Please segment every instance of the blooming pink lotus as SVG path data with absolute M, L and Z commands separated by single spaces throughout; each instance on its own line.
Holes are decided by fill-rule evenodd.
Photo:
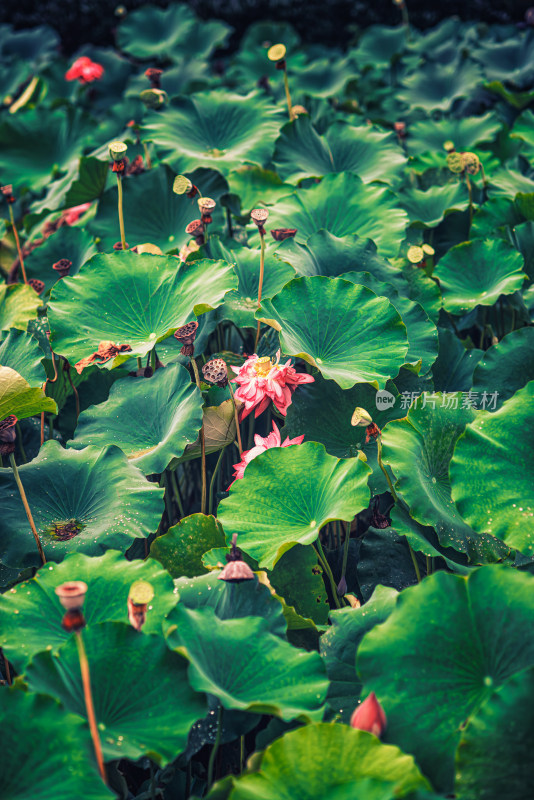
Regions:
M 76 60 L 65 74 L 65 79 L 68 81 L 79 80 L 79 82 L 83 84 L 90 83 L 101 78 L 104 73 L 104 69 L 103 66 L 93 61 L 87 56 L 82 56 Z
M 268 357 L 260 357 L 256 354 L 249 357 L 240 368 L 231 367 L 238 374 L 231 380 L 240 385 L 235 394 L 235 398 L 244 404 L 239 416 L 240 422 L 255 408 L 255 414 L 256 418 L 267 408 L 271 399 L 281 415 L 286 416 L 288 407 L 292 400 L 292 393 L 299 384 L 314 382 L 314 377 L 305 373 L 298 374 L 289 360 L 284 364 L 280 364 L 280 349 L 274 362 Z
M 254 437 L 255 446 L 249 450 L 242 453 L 242 461 L 234 465 L 234 481 L 243 477 L 246 466 L 261 453 L 271 448 L 284 447 L 301 444 L 304 438 L 303 434 L 292 439 L 286 438 L 282 443 L 280 431 L 273 420 L 273 431 L 266 437 L 262 437 L 257 434 Z

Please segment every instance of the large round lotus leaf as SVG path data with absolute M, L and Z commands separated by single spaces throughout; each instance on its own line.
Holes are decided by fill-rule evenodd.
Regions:
M 246 327 L 257 327 L 254 315 L 258 306 L 257 302 L 260 267 L 260 249 L 245 247 L 233 241 L 225 243 L 216 237 L 212 237 L 209 241 L 209 250 L 212 258 L 223 259 L 232 264 L 239 280 L 238 289 L 227 294 L 224 304 L 219 312 L 221 319 L 231 319 L 237 326 Z M 264 278 L 262 293 L 262 298 L 270 298 L 281 290 L 295 275 L 294 269 L 288 264 L 274 257 L 274 245 L 266 251 Z
M 534 610 L 534 580 L 532 576 L 502 567 L 493 566 L 475 570 L 467 579 L 439 571 L 419 584 L 400 593 L 396 608 L 387 621 L 366 635 L 358 651 L 357 667 L 366 690 L 374 690 L 384 708 L 388 723 L 386 739 L 412 754 L 438 790 L 451 791 L 454 777 L 454 755 L 465 723 L 494 691 L 516 673 L 534 665 L 534 635 L 532 625 Z
M 26 330 L 29 321 L 35 317 L 42 302 L 36 292 L 29 286 L 22 284 L 6 285 L 8 284 L 0 284 L 0 330 L 5 331 L 12 327 L 17 329 Z
M 94 353 L 102 341 L 111 341 L 117 345 L 130 345 L 132 355 L 146 355 L 153 347 L 191 319 L 221 304 L 226 292 L 236 287 L 237 279 L 231 265 L 222 261 L 201 260 L 185 264 L 172 257 L 125 252 L 93 256 L 78 276 L 63 279 L 54 287 L 49 307 L 49 316 L 54 350 L 64 355 L 73 363 Z
M 89 555 L 99 555 L 111 548 L 121 549 L 129 546 L 135 537 L 146 537 L 157 529 L 163 509 L 162 490 L 147 481 L 139 470 L 127 462 L 126 456 L 116 447 L 89 447 L 82 450 L 64 450 L 56 440 L 50 440 L 45 443 L 34 461 L 19 467 L 20 475 L 47 560 L 60 561 L 70 552 L 83 552 Z M 21 567 L 41 565 L 38 553 L 11 470 L 4 469 L 0 471 L 0 492 L 4 498 L 0 520 L 0 560 L 8 566 Z
M 356 513 L 369 505 L 369 491 L 366 485 L 370 469 L 359 459 L 339 460 L 327 454 L 323 445 L 313 442 L 307 442 L 300 445 L 284 448 L 273 448 L 257 456 L 247 467 L 244 477 L 232 485 L 229 496 L 219 504 L 218 516 L 229 540 L 234 532 L 239 534 L 239 547 L 258 561 L 261 567 L 271 569 L 281 556 L 295 544 L 311 544 L 316 540 L 322 527 L 329 521 L 342 519 L 350 522 Z
M 230 30 L 229 26 L 220 21 L 199 21 L 187 6 L 173 5 L 166 9 L 146 6 L 129 14 L 119 27 L 117 38 L 119 47 L 124 51 L 139 59 L 179 60 L 185 52 L 191 57 L 202 58 L 207 57 L 216 46 L 224 44 Z
M 485 352 L 475 348 L 467 350 L 462 341 L 450 330 L 438 326 L 439 348 L 438 357 L 432 368 L 432 374 L 435 390 L 442 392 L 468 392 L 473 383 L 473 372 Z
M 443 560 L 449 569 L 457 574 L 466 575 L 475 567 L 466 567 L 467 556 L 452 549 L 441 546 L 434 527 L 421 525 L 413 519 L 404 503 L 398 502 L 390 509 L 389 514 L 391 521 L 391 528 L 379 532 L 386 537 L 395 542 L 395 533 L 400 537 L 406 537 L 413 550 L 431 558 L 439 558 Z M 504 563 L 508 563 L 514 559 L 510 558 Z
M 447 214 L 453 211 L 465 210 L 468 206 L 468 194 L 466 186 L 462 182 L 447 184 L 443 186 L 433 186 L 424 191 L 414 188 L 409 189 L 402 193 L 399 197 L 402 206 L 408 213 L 411 223 L 415 223 L 424 227 L 433 228 L 437 226 Z
M 0 695 L 0 705 L 2 721 L 0 728 L 0 748 L 4 756 L 0 761 L 0 784 L 2 788 L 2 800 L 71 800 L 75 797 L 87 800 L 112 800 L 116 795 L 106 787 L 99 777 L 90 736 L 86 726 L 80 718 L 61 709 L 57 701 L 51 697 L 2 688 Z
M 534 794 L 534 780 L 531 767 L 531 755 L 534 742 L 534 669 L 530 668 L 512 677 L 494 692 L 471 718 L 461 737 L 456 758 L 456 769 L 455 796 L 461 800 L 502 800 L 524 800 Z
M 328 277 L 337 277 L 354 270 L 367 271 L 380 280 L 392 283 L 397 289 L 406 288 L 406 283 L 395 268 L 384 258 L 377 254 L 376 245 L 369 239 L 362 239 L 353 233 L 339 238 L 325 230 L 321 230 L 311 235 L 305 244 L 301 244 L 290 238 L 281 243 L 275 253 L 278 258 L 292 265 L 300 277 L 320 275 Z
M 392 588 L 378 585 L 370 598 L 360 609 L 346 608 L 331 612 L 331 625 L 320 639 L 320 653 L 324 660 L 330 684 L 327 696 L 327 701 L 333 711 L 340 715 L 343 722 L 348 723 L 353 712 L 357 706 L 361 689 L 361 682 L 356 672 L 356 653 L 364 635 L 376 625 L 383 623 L 394 609 L 398 593 Z
M 129 625 L 119 622 L 104 622 L 83 630 L 83 637 L 89 663 L 94 708 L 105 760 L 149 758 L 161 765 L 171 762 L 186 747 L 189 730 L 196 720 L 204 716 L 206 708 L 203 698 L 192 690 L 187 680 L 187 662 L 182 656 L 169 650 L 163 638 L 152 634 L 141 634 Z M 57 655 L 50 652 L 38 653 L 25 673 L 31 689 L 50 694 L 58 698 L 67 709 L 85 718 L 86 712 L 77 647 L 73 636 L 59 650 Z
M 481 45 L 476 52 L 476 59 L 482 63 L 486 77 L 491 80 L 506 78 L 514 87 L 523 88 L 530 86 L 534 77 L 531 58 L 533 42 L 533 35 L 531 30 L 522 33 L 517 37 L 513 36 L 504 41 L 487 41 L 482 40 Z
M 492 142 L 503 124 L 493 112 L 479 117 L 452 117 L 440 120 L 428 119 L 417 121 L 409 125 L 409 135 L 406 140 L 406 145 L 409 153 L 414 155 L 430 151 L 442 152 L 446 141 L 452 141 L 457 151 L 471 151 L 478 143 L 487 142 Z
M 46 397 L 42 388 L 33 388 L 19 373 L 7 366 L 0 366 L 0 421 L 10 415 L 14 415 L 19 419 L 27 418 L 44 411 L 57 414 L 57 406 L 52 398 Z
M 534 554 L 534 430 L 532 418 L 534 407 L 534 380 L 507 400 L 497 412 L 480 411 L 472 422 L 466 427 L 464 435 L 456 444 L 450 470 L 452 489 L 452 497 L 465 520 L 481 532 L 502 538 L 510 546 L 530 554 Z
M 384 297 L 379 297 L 371 290 L 343 279 L 316 276 L 295 279 L 271 300 L 263 300 L 256 316 L 280 332 L 280 344 L 284 353 L 301 357 L 320 370 L 324 377 L 335 381 L 343 388 L 350 388 L 356 383 L 369 382 L 378 387 L 383 387 L 388 379 L 395 377 L 406 360 L 408 345 L 406 327 L 391 302 Z
M 496 235 L 501 238 L 499 230 L 507 226 L 514 228 L 525 220 L 512 198 L 503 196 L 497 196 L 488 200 L 475 212 L 470 230 L 470 238 L 492 238 Z
M 303 385 L 294 393 L 282 434 L 291 438 L 303 434 L 306 441 L 321 442 L 330 454 L 339 458 L 355 457 L 362 448 L 368 454 L 377 445 L 365 444 L 366 432 L 364 427 L 352 426 L 350 421 L 356 407 L 365 408 L 381 430 L 391 420 L 406 416 L 400 403 L 398 393 L 393 383 L 387 382 L 383 402 L 377 399 L 377 389 L 367 383 L 360 383 L 350 389 L 342 390 L 336 382 L 326 380 L 318 374 L 314 383 Z
M 405 419 L 390 422 L 383 434 L 383 460 L 391 469 L 396 478 L 395 487 L 409 507 L 411 516 L 420 524 L 434 526 L 441 544 L 467 554 L 474 563 L 484 563 L 500 559 L 509 553 L 510 547 L 476 525 L 474 530 L 462 519 L 451 497 L 451 483 L 449 479 L 449 468 L 455 444 L 467 425 L 475 419 L 475 411 L 466 404 L 465 408 L 463 393 L 451 394 L 429 394 L 425 393 L 412 404 Z M 481 499 L 479 494 L 472 499 L 479 505 Z M 472 457 L 468 469 L 473 470 Z
M 59 230 L 47 239 L 44 244 L 34 249 L 25 260 L 26 271 L 29 279 L 39 279 L 45 283 L 45 291 L 51 288 L 58 279 L 58 274 L 53 268 L 53 264 L 62 259 L 67 259 L 71 261 L 70 275 L 76 274 L 84 263 L 98 252 L 93 237 L 82 228 L 67 226 L 62 226 Z
M 107 444 L 117 445 L 126 455 L 129 461 L 147 475 L 162 473 L 173 458 L 180 457 L 188 443 L 194 442 L 202 423 L 202 398 L 186 369 L 176 363 L 158 371 L 150 378 L 125 378 L 113 384 L 107 401 L 89 408 L 80 415 L 74 438 L 68 445 L 80 449 L 88 445 L 103 446 Z
M 330 173 L 353 172 L 365 183 L 376 181 L 391 183 L 400 178 L 402 168 L 406 162 L 406 158 L 395 137 L 389 132 L 380 131 L 366 125 L 356 127 L 340 121 L 333 124 L 324 136 L 320 136 L 314 128 L 308 116 L 303 116 L 284 126 L 276 143 L 273 160 L 281 177 L 294 183 L 306 177 L 320 177 Z
M 406 362 L 413 365 L 421 374 L 426 374 L 436 359 L 438 352 L 438 336 L 436 326 L 430 320 L 420 304 L 399 293 L 392 284 L 380 281 L 372 274 L 365 272 L 351 272 L 343 275 L 344 279 L 366 287 L 381 297 L 386 297 L 397 311 L 406 327 L 409 344 L 409 349 L 406 355 Z
M 123 181 L 123 208 L 126 240 L 130 247 L 146 243 L 153 243 L 165 252 L 179 248 L 191 238 L 185 233 L 186 226 L 199 216 L 197 204 L 178 197 L 171 191 L 175 175 L 166 167 L 160 165 L 140 175 L 129 177 Z M 101 239 L 103 249 L 111 250 L 114 244 L 121 239 L 117 210 L 117 186 L 106 190 L 99 203 L 97 213 L 89 228 Z
M 325 584 L 323 578 L 323 569 L 318 563 L 318 557 L 314 549 L 303 545 L 295 545 L 281 557 L 268 577 L 269 582 L 279 597 L 283 598 L 287 606 L 293 607 L 300 617 L 313 621 L 318 624 L 327 624 L 330 609 Z
M 203 514 L 193 514 L 184 518 L 176 525 L 170 528 L 164 536 L 160 536 L 152 543 L 150 554 L 152 558 L 157 559 L 174 578 L 185 576 L 192 578 L 203 573 L 205 569 L 202 563 L 202 556 L 210 549 L 216 547 L 223 547 L 225 543 L 224 533 L 221 526 L 213 516 L 207 516 Z
M 52 110 L 39 107 L 13 115 L 4 115 L 0 130 L 0 170 L 6 183 L 12 183 L 18 190 L 27 187 L 37 193 L 48 185 L 54 172 L 65 170 L 71 162 L 80 156 L 94 133 L 94 120 L 73 107 Z
M 193 610 L 178 604 L 173 611 L 174 627 L 167 632 L 169 645 L 184 653 L 190 661 L 188 679 L 193 689 L 217 696 L 224 708 L 273 715 L 286 720 L 318 721 L 322 718 L 328 683 L 319 653 L 307 653 L 270 632 L 267 619 L 254 616 L 221 620 L 210 607 Z
M 363 798 L 374 800 L 381 798 L 404 797 L 413 791 L 429 787 L 412 758 L 391 745 L 382 744 L 378 738 L 369 733 L 353 729 L 346 725 L 320 723 L 306 726 L 290 732 L 278 739 L 262 753 L 258 772 L 247 774 L 236 780 L 234 789 L 230 794 L 230 800 L 249 800 L 260 797 L 264 800 L 285 800 L 292 797 L 307 800 Z M 389 794 L 374 794 L 376 783 L 389 783 Z
M 406 212 L 399 208 L 395 196 L 385 187 L 365 184 L 354 174 L 347 172 L 339 174 L 328 175 L 317 185 L 300 190 L 277 203 L 269 218 L 271 228 L 288 227 L 297 228 L 296 240 L 302 244 L 314 233 L 323 228 L 339 238 L 353 233 L 364 238 L 370 238 L 375 242 L 381 255 L 387 257 L 396 257 L 408 220 Z
M 407 43 L 405 30 L 403 26 L 371 25 L 365 29 L 358 41 L 358 47 L 354 54 L 359 67 L 370 66 L 375 69 L 382 67 L 389 67 L 394 56 L 404 51 Z
M 453 314 L 461 315 L 474 308 L 478 305 L 491 306 L 503 295 L 512 294 L 521 288 L 526 276 L 522 269 L 524 260 L 520 253 L 505 242 L 497 239 L 491 240 L 475 239 L 455 246 L 442 257 L 435 271 L 435 275 L 439 278 L 443 296 L 444 307 Z
M 508 333 L 501 341 L 494 345 L 486 352 L 474 371 L 472 383 L 473 392 L 477 392 L 481 401 L 485 392 L 488 400 L 497 392 L 496 403 L 489 402 L 484 404 L 487 410 L 493 410 L 514 395 L 516 391 L 534 379 L 534 328 L 525 327 Z
M 154 590 L 154 597 L 150 604 L 143 629 L 144 633 L 160 633 L 162 620 L 179 599 L 171 578 L 155 561 L 127 560 L 121 552 L 108 550 L 103 556 L 91 557 L 76 553 L 69 555 L 62 563 L 43 566 L 31 580 L 17 585 L 0 597 L 0 645 L 10 660 L 20 672 L 37 652 L 48 650 L 55 652 L 70 636 L 61 626 L 64 611 L 55 592 L 56 587 L 67 581 L 82 580 L 89 586 L 83 613 L 89 625 L 106 621 L 128 621 L 127 601 L 130 587 L 137 580 L 149 581 Z
M 455 100 L 471 96 L 475 86 L 481 82 L 482 77 L 479 66 L 467 60 L 462 63 L 452 63 L 446 66 L 440 63 L 426 63 L 424 70 L 418 69 L 411 75 L 403 79 L 403 88 L 398 94 L 398 98 L 406 103 L 411 109 L 420 108 L 424 109 L 431 113 L 437 110 L 448 111 L 451 107 Z
M 238 207 L 241 214 L 247 214 L 254 208 L 265 205 L 269 206 L 273 205 L 281 198 L 287 196 L 294 188 L 288 183 L 283 183 L 277 173 L 271 170 L 266 170 L 256 166 L 242 166 L 230 172 L 227 178 L 230 192 L 235 203 L 239 203 Z
M 312 61 L 304 60 L 299 64 L 297 54 L 291 58 L 288 67 L 291 90 L 295 97 L 306 102 L 305 98 L 309 96 L 326 99 L 343 92 L 346 84 L 354 76 L 354 68 L 350 58 L 341 58 L 331 59 L 331 51 L 326 51 L 327 57 L 321 58 L 315 57 Z M 272 81 L 277 83 L 281 77 L 279 73 Z
M 165 110 L 148 116 L 143 128 L 143 138 L 153 142 L 160 157 L 182 174 L 200 166 L 211 167 L 225 174 L 247 162 L 261 166 L 268 161 L 283 118 L 280 111 L 255 91 L 245 96 L 218 90 L 187 97 L 174 98 Z
M 9 367 L 17 372 L 32 386 L 42 386 L 47 377 L 42 363 L 44 355 L 36 339 L 26 332 L 13 328 L 8 331 L 0 333 L 0 366 Z

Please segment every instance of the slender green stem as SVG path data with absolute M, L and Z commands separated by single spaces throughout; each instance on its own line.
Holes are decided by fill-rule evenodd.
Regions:
M 472 187 L 471 182 L 469 178 L 468 174 L 465 175 L 466 185 L 468 190 L 469 208 L 469 231 L 472 223 L 473 213 Z
M 152 163 L 147 143 L 143 141 L 142 143 L 144 152 L 147 169 L 151 169 L 152 167 Z
M 377 458 L 379 466 L 385 476 L 390 492 L 394 498 L 395 502 L 398 502 L 398 497 L 396 493 L 388 473 L 382 462 L 382 444 L 381 439 L 382 438 L 378 437 L 377 442 Z
M 141 357 L 138 356 L 137 359 L 137 366 L 138 370 L 141 370 L 142 368 L 142 362 Z
M 173 493 L 178 506 L 181 518 L 184 518 L 185 516 L 181 495 L 179 488 L 178 481 L 175 470 L 169 470 L 168 473 L 173 489 Z
M 248 437 L 247 442 L 247 450 L 250 450 L 252 448 L 254 440 L 255 424 L 255 418 L 253 413 L 250 413 L 249 416 Z
M 407 538 L 406 537 L 406 542 L 407 542 L 410 554 L 412 560 L 418 583 L 422 582 L 421 581 L 421 577 L 419 568 L 415 554 Z
M 426 560 L 426 568 L 427 576 L 433 573 L 433 567 L 432 558 L 428 556 L 425 556 Z
M 14 215 L 11 202 L 10 204 L 8 204 L 10 219 L 16 244 L 19 261 L 23 277 L 24 284 L 28 284 L 28 281 L 25 269 L 23 254 L 17 229 L 15 222 Z
M 156 370 L 156 351 L 155 347 L 151 350 L 150 355 L 150 365 L 152 369 L 152 374 L 154 374 Z
M 46 564 L 46 560 L 43 548 L 39 538 L 23 485 L 19 473 L 13 452 L 9 456 L 10 463 L 12 468 L 19 492 L 36 544 L 43 565 Z
M 212 515 L 213 503 L 213 494 L 214 482 L 224 455 L 225 447 L 221 449 L 214 471 L 210 480 L 209 493 L 208 514 Z
M 80 403 L 79 394 L 73 382 L 72 377 L 70 373 L 70 367 L 67 371 L 67 377 L 75 398 L 76 418 L 77 423 L 79 418 L 80 412 Z
M 240 741 L 240 770 L 242 773 L 245 767 L 245 736 L 241 734 Z
M 406 40 L 410 42 L 410 28 L 409 17 L 407 7 L 405 2 L 403 2 L 401 7 L 402 23 L 406 30 Z
M 261 243 L 260 246 L 260 272 L 258 290 L 258 308 L 261 306 L 262 292 L 264 276 L 265 252 L 265 234 L 260 234 Z M 260 330 L 261 324 L 258 319 L 254 351 L 257 351 L 260 335 Z
M 342 569 L 342 578 L 345 577 L 348 559 L 350 540 L 350 533 L 351 523 L 347 521 L 346 528 L 344 546 L 343 554 Z
M 486 328 L 487 311 L 487 307 L 483 306 L 482 309 L 482 323 L 481 327 L 480 344 L 479 346 L 483 351 L 484 347 L 484 343 Z
M 234 413 L 236 428 L 236 433 L 237 435 L 239 454 L 242 458 L 243 450 L 241 436 L 238 414 L 238 411 L 236 403 L 233 389 L 230 382 L 228 382 L 228 386 L 230 393 L 234 409 Z
M 54 430 L 53 425 L 54 427 L 54 417 L 51 413 L 48 418 L 48 425 L 49 429 L 48 434 L 48 438 L 49 440 L 53 439 Z
M 337 609 L 341 608 L 337 593 L 337 587 L 334 580 L 333 575 L 323 550 L 319 536 L 314 546 L 318 555 L 320 563 L 330 582 L 333 598 Z
M 222 732 L 222 705 L 219 705 L 217 716 L 217 731 L 216 736 L 210 755 L 208 765 L 207 786 L 208 792 L 213 783 L 213 777 L 215 761 L 221 738 Z
M 85 702 L 90 731 L 93 742 L 98 768 L 103 781 L 107 784 L 107 781 L 101 745 L 94 709 L 91 687 L 89 666 L 81 631 L 77 631 L 75 635 L 79 658 Z
M 172 504 L 170 493 L 170 489 L 169 482 L 166 471 L 161 474 L 161 482 L 164 488 L 164 498 L 165 510 L 168 522 L 168 527 L 171 527 L 173 523 Z
M 201 473 L 202 477 L 201 488 L 201 513 L 206 514 L 207 487 L 206 468 L 205 439 L 203 422 L 200 431 L 201 455 Z M 200 393 L 201 392 L 200 379 L 197 365 L 194 357 L 191 357 L 191 363 L 193 370 L 197 387 Z
M 290 92 L 289 87 L 287 72 L 287 67 L 284 67 L 284 86 L 288 110 L 289 119 L 293 121 L 293 110 Z
M 22 435 L 19 423 L 17 421 L 16 426 L 17 438 L 16 440 L 19 447 L 20 455 L 23 464 L 27 463 L 27 459 L 25 451 L 22 440 Z
M 123 205 L 122 179 L 119 173 L 117 173 L 118 197 L 118 212 L 120 232 L 121 242 L 123 252 L 127 249 L 124 226 Z

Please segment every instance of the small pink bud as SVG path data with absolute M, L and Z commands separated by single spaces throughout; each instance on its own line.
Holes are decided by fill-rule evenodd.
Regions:
M 356 708 L 351 717 L 350 723 L 351 727 L 360 730 L 367 731 L 380 738 L 386 727 L 386 717 L 383 709 L 376 697 L 375 693 L 371 692 L 369 696 Z

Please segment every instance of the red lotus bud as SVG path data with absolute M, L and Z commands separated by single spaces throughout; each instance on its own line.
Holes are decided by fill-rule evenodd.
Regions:
M 386 717 L 383 709 L 376 697 L 375 693 L 371 692 L 369 696 L 356 708 L 351 717 L 350 723 L 351 727 L 360 730 L 367 731 L 378 737 L 384 733 L 386 726 Z

